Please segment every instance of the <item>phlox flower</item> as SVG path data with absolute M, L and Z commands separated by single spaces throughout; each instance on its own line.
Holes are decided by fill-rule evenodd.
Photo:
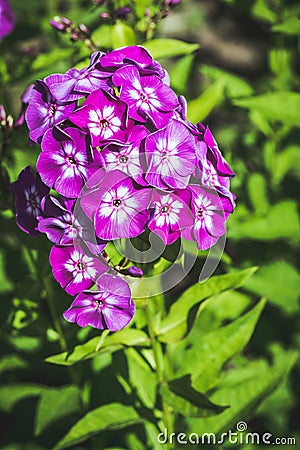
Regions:
M 100 256 L 90 256 L 84 252 L 82 248 L 78 245 L 76 247 L 72 246 L 55 246 L 52 247 L 49 258 L 54 278 L 58 281 L 62 288 L 68 293 L 72 295 L 77 294 L 85 289 L 89 289 L 104 272 L 108 271 L 109 267 L 105 260 Z
M 12 190 L 15 196 L 16 214 L 16 221 L 18 226 L 26 233 L 36 237 L 39 233 L 38 228 L 38 221 L 37 217 L 42 214 L 42 209 L 41 204 L 43 197 L 49 193 L 49 189 L 41 180 L 39 174 L 35 174 L 30 166 L 28 166 L 21 171 L 16 182 L 12 183 Z
M 138 69 L 133 66 L 127 65 L 117 70 L 114 74 L 112 79 L 114 84 L 119 87 L 121 86 L 120 95 L 120 99 L 128 105 L 128 112 L 130 117 L 141 122 L 145 122 L 149 119 L 158 128 L 162 128 L 173 115 L 173 111 L 178 105 L 178 101 L 177 97 L 172 89 L 161 81 L 156 75 L 144 76 L 140 76 Z
M 41 205 L 42 211 L 42 216 L 37 218 L 39 219 L 38 230 L 47 234 L 48 239 L 52 242 L 58 245 L 72 245 L 85 244 L 92 254 L 99 255 L 107 244 L 95 236 L 94 228 L 93 224 L 84 213 L 75 199 L 68 199 L 64 198 L 58 199 L 51 195 L 45 197 L 42 201 Z
M 88 290 L 84 291 L 77 296 L 67 311 L 63 314 L 65 319 L 71 322 L 75 322 L 81 327 L 91 326 L 98 329 L 107 329 L 111 331 L 116 331 L 121 329 L 128 325 L 134 314 L 135 310 L 135 306 L 131 296 L 129 287 L 125 281 L 118 276 L 104 274 L 97 280 L 97 290 Z
M 103 52 L 95 52 L 92 56 L 90 65 L 80 70 L 73 68 L 69 69 L 65 74 L 56 74 L 56 79 L 49 86 L 50 91 L 55 98 L 61 101 L 69 101 L 81 98 L 97 89 L 102 88 L 105 90 L 111 90 L 109 84 L 109 80 L 112 74 L 107 71 L 99 70 L 96 66 L 99 61 L 104 54 Z
M 191 185 L 187 188 L 192 192 L 191 207 L 194 217 L 194 224 L 190 227 L 183 230 L 182 235 L 187 239 L 192 240 L 196 239 L 199 250 L 206 250 L 216 243 L 220 236 L 224 235 L 226 231 L 225 224 L 227 217 L 232 210 L 232 206 L 228 198 L 219 196 L 217 192 L 198 185 Z
M 195 150 L 195 141 L 185 126 L 180 122 L 176 120 L 172 120 L 166 127 L 151 134 L 146 138 L 145 145 L 145 153 L 147 164 L 146 181 L 151 185 L 163 189 L 167 187 L 178 189 L 186 188 L 189 182 L 191 176 L 195 170 L 196 159 Z
M 35 142 L 40 142 L 42 137 L 48 129 L 61 122 L 68 117 L 75 109 L 77 105 L 77 102 L 62 102 L 53 97 L 49 89 L 48 84 L 50 84 L 56 79 L 56 75 L 51 75 L 43 80 L 37 80 L 36 84 L 31 93 L 28 106 L 25 115 L 26 122 L 30 131 L 29 136 Z
M 95 227 L 96 235 L 103 240 L 113 240 L 113 239 L 134 237 L 142 233 L 149 218 L 148 206 L 151 198 L 151 189 L 139 187 L 131 178 L 119 171 L 115 170 L 106 175 L 97 189 L 91 191 L 86 193 L 81 200 L 81 205 L 84 211 L 93 218 Z
M 190 204 L 191 192 L 187 190 L 182 190 L 180 193 L 180 198 L 176 191 L 172 192 L 165 192 L 154 190 L 152 197 L 152 206 L 154 209 L 152 217 L 148 224 L 148 228 L 155 233 L 160 236 L 164 243 L 167 245 L 172 243 L 179 238 L 181 234 L 181 230 L 190 226 L 195 222 L 191 211 L 188 205 Z
M 42 151 L 39 156 L 37 163 L 37 168 L 45 184 L 54 189 L 60 194 L 67 197 L 77 198 L 87 179 L 93 175 L 102 165 L 102 159 L 98 151 L 92 155 L 90 146 L 87 135 L 81 131 L 75 128 L 66 128 L 58 137 L 52 130 L 48 130 L 45 135 L 42 142 Z
M 73 113 L 69 118 L 74 123 L 79 127 L 90 132 L 93 147 L 100 146 L 110 141 L 123 142 L 126 140 L 126 135 L 125 130 L 127 118 L 127 108 L 126 104 L 101 89 L 98 89 L 90 94 L 84 102 L 82 107 Z

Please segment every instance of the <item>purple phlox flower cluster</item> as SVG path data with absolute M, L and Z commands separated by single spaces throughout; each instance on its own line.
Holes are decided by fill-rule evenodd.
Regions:
M 14 27 L 15 21 L 15 16 L 13 11 L 8 0 L 0 0 L 0 40 L 4 37 L 11 33 Z
M 127 325 L 134 314 L 134 305 L 125 276 L 140 277 L 142 270 L 136 266 L 114 267 L 120 275 L 110 273 L 109 259 L 105 251 L 106 243 L 121 238 L 133 238 L 147 231 L 158 235 L 166 246 L 181 238 L 196 241 L 200 250 L 209 249 L 225 232 L 225 224 L 229 214 L 233 212 L 235 196 L 230 192 L 230 178 L 235 176 L 221 153 L 209 128 L 199 123 L 195 125 L 186 120 L 186 99 L 177 96 L 170 87 L 168 74 L 142 46 L 129 46 L 108 53 L 96 52 L 92 54 L 90 64 L 84 69 L 71 68 L 64 74 L 54 74 L 37 81 L 30 95 L 26 118 L 32 140 L 42 145 L 37 164 L 40 185 L 44 190 L 38 202 L 38 210 L 34 214 L 34 233 L 43 232 L 54 244 L 50 254 L 50 261 L 55 278 L 68 293 L 77 296 L 71 306 L 63 315 L 66 319 L 81 326 L 89 325 L 114 331 Z M 21 227 L 20 211 L 25 203 L 25 197 L 18 201 L 17 184 L 24 183 L 21 176 L 16 183 L 18 222 Z M 49 195 L 49 189 L 55 190 L 58 195 Z M 31 177 L 37 177 L 30 171 Z

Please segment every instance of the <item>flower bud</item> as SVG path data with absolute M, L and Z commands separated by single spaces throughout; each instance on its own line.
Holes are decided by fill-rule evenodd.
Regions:
M 116 12 L 117 17 L 120 18 L 124 18 L 133 10 L 130 7 L 126 6 L 124 7 L 118 8 Z
M 3 105 L 0 105 L 0 123 L 1 125 L 5 125 L 6 123 L 6 113 L 5 109 Z

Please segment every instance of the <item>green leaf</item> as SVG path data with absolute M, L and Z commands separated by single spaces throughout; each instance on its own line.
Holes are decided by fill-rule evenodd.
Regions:
M 204 395 L 194 389 L 191 385 L 191 379 L 189 375 L 183 377 L 175 379 L 161 385 L 160 392 L 164 400 L 177 412 L 186 417 L 205 417 L 218 414 L 226 409 L 228 407 L 217 405 L 212 402 Z
M 298 18 L 294 16 L 287 18 L 286 20 L 279 24 L 277 24 L 272 27 L 272 31 L 291 35 L 300 35 L 300 22 L 299 18 Z
M 106 430 L 114 430 L 121 429 L 134 424 L 141 423 L 142 419 L 134 408 L 118 403 L 111 403 L 100 407 L 89 412 L 75 424 L 62 440 L 58 442 L 54 448 L 56 450 L 67 448 L 79 443 L 83 442 L 96 434 Z
M 44 387 L 40 385 L 23 383 L 18 383 L 14 384 L 9 384 L 0 387 L 0 409 L 5 412 L 11 412 L 16 404 L 20 401 L 26 398 L 40 396 L 43 391 Z
M 0 252 L 0 291 L 1 293 L 8 292 L 11 290 L 12 290 L 13 286 L 12 282 L 11 282 L 6 274 L 5 262 L 5 258 L 4 253 Z
M 261 174 L 257 173 L 252 173 L 248 179 L 248 192 L 250 200 L 254 209 L 258 215 L 266 213 L 269 207 L 269 204 L 267 196 L 267 190 L 266 181 L 265 177 Z
M 128 25 L 120 21 L 117 21 L 115 25 L 111 28 L 110 35 L 111 42 L 113 49 L 126 46 L 135 45 L 136 41 L 134 30 Z
M 80 393 L 77 387 L 73 386 L 67 386 L 59 388 L 49 388 L 42 393 L 37 409 L 35 421 L 35 436 L 39 435 L 55 421 L 73 413 L 80 411 L 81 407 Z
M 201 65 L 200 68 L 201 73 L 212 80 L 212 82 L 218 82 L 222 79 L 225 83 L 224 89 L 225 91 L 225 96 L 229 98 L 233 98 L 249 96 L 253 94 L 253 89 L 247 81 L 240 77 L 229 72 L 227 72 L 219 68 L 205 65 Z
M 237 211 L 235 217 L 230 217 L 228 224 L 228 237 L 233 239 L 248 238 L 252 240 L 273 240 L 285 238 L 291 240 L 299 240 L 299 235 L 300 229 L 297 203 L 293 201 L 282 201 L 274 206 L 270 207 L 266 215 L 262 216 L 256 216 L 249 212 L 248 217 L 245 218 L 245 214 L 240 220 Z
M 273 171 L 272 176 L 273 174 L 273 182 L 278 185 L 283 179 L 287 174 L 289 172 L 296 173 L 300 178 L 300 150 L 299 146 L 293 145 L 295 146 L 289 146 L 274 156 Z
M 277 20 L 277 16 L 275 12 L 271 9 L 270 8 L 266 0 L 256 0 L 256 1 L 252 9 L 252 12 L 254 16 L 258 18 L 267 21 L 265 22 L 273 23 Z
M 199 48 L 199 44 L 193 44 L 185 42 L 180 40 L 174 39 L 153 39 L 153 40 L 145 42 L 141 45 L 145 47 L 151 54 L 154 59 L 158 59 L 160 58 L 178 56 L 191 54 Z
M 150 409 L 154 408 L 156 396 L 156 375 L 145 361 L 140 355 L 134 348 L 129 348 L 126 352 L 128 368 L 129 375 L 129 379 L 132 386 L 135 387 L 138 395 L 143 404 Z
M 247 313 L 225 326 L 204 335 L 204 336 L 196 341 L 193 335 L 193 328 L 185 343 L 187 347 L 184 353 L 184 363 L 178 370 L 178 375 L 192 374 L 192 378 L 193 386 L 199 391 L 204 392 L 216 385 L 218 381 L 221 369 L 225 362 L 234 355 L 241 351 L 251 338 L 257 322 L 265 305 L 265 300 L 262 300 Z
M 233 320 L 240 316 L 250 303 L 250 297 L 242 293 L 232 290 L 228 290 L 211 297 L 201 303 L 198 311 L 197 324 L 197 328 L 199 328 L 199 338 L 207 332 L 209 332 L 221 326 L 224 321 Z M 194 326 L 192 330 L 196 330 Z
M 98 347 L 100 337 L 95 337 L 83 344 L 76 346 L 71 353 L 65 352 L 47 357 L 46 362 L 60 365 L 69 366 L 86 360 L 107 352 L 112 353 L 120 349 L 124 346 L 149 346 L 150 342 L 149 337 L 143 331 L 131 328 L 128 328 L 114 333 L 108 336 L 107 335 L 98 351 L 96 351 L 97 345 Z
M 213 84 L 209 87 L 197 98 L 188 102 L 187 113 L 188 119 L 192 122 L 197 122 L 201 121 L 219 104 L 223 101 L 224 97 L 225 80 L 221 79 Z
M 256 111 L 262 114 L 271 121 L 280 121 L 291 126 L 299 126 L 300 120 L 300 94 L 295 92 L 275 92 L 256 96 L 233 100 L 233 104 L 239 107 L 248 109 L 251 111 Z
M 14 372 L 18 370 L 19 369 L 23 369 L 27 367 L 28 367 L 28 362 L 26 361 L 18 355 L 16 354 L 12 354 L 8 355 L 3 355 L 0 361 L 0 375 L 1 373 L 10 372 Z
M 171 86 L 180 93 L 185 92 L 189 75 L 191 71 L 192 66 L 194 59 L 194 54 L 189 54 L 180 59 L 172 68 L 169 72 L 171 81 Z
M 258 269 L 255 267 L 243 270 L 224 275 L 213 277 L 202 283 L 195 284 L 185 291 L 177 301 L 171 306 L 170 311 L 166 318 L 161 323 L 159 330 L 156 330 L 160 340 L 163 342 L 169 342 L 176 341 L 183 337 L 187 329 L 187 325 L 186 323 L 190 309 L 195 305 L 204 299 L 228 289 L 239 287 Z
M 73 52 L 73 48 L 60 48 L 58 47 L 47 53 L 42 53 L 38 55 L 35 59 L 32 64 L 32 68 L 35 70 L 39 70 L 47 68 L 49 70 L 55 66 L 55 70 L 60 71 L 64 71 L 68 66 L 69 60 Z
M 97 47 L 102 48 L 109 48 L 112 46 L 111 39 L 111 34 L 112 26 L 110 25 L 104 24 L 99 27 L 92 33 L 91 38 L 92 41 Z
M 226 432 L 242 418 L 245 420 L 249 415 L 253 416 L 254 409 L 272 392 L 282 383 L 296 361 L 298 356 L 296 352 L 288 352 L 282 349 L 280 356 L 276 356 L 274 364 L 268 365 L 265 360 L 261 360 L 249 362 L 246 367 L 228 370 L 219 387 L 211 396 L 212 401 L 219 404 L 229 404 L 230 408 L 219 414 L 218 416 L 199 419 L 191 419 L 189 422 L 189 431 L 201 435 L 208 432 L 217 434 L 223 431 Z
M 246 289 L 259 295 L 264 295 L 273 303 L 289 313 L 293 313 L 299 310 L 299 306 L 298 302 L 300 294 L 300 275 L 294 267 L 285 261 L 281 261 L 262 267 L 251 279 L 247 280 L 244 286 Z

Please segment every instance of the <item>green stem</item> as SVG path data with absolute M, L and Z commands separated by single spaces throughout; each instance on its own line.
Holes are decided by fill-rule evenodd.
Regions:
M 156 366 L 156 371 L 158 383 L 160 385 L 164 383 L 165 379 L 163 363 L 163 353 L 161 345 L 157 338 L 153 325 L 152 317 L 152 313 L 150 309 L 151 299 L 150 299 L 149 303 L 146 309 L 146 311 L 148 326 L 149 335 L 151 339 L 151 343 L 155 362 Z M 162 402 L 163 418 L 165 428 L 168 430 L 168 434 L 172 433 L 173 429 L 173 424 L 172 417 L 170 409 L 168 405 L 165 401 L 163 397 L 161 399 Z
M 41 285 L 45 289 L 46 295 L 46 299 L 53 324 L 55 330 L 59 337 L 59 342 L 61 351 L 66 352 L 68 349 L 67 341 L 66 340 L 63 329 L 60 322 L 58 313 L 56 307 L 55 298 L 53 290 L 49 276 L 43 277 L 40 272 L 37 262 L 31 250 L 24 246 L 22 246 L 25 255 L 31 272 L 36 275 Z M 69 374 L 72 382 L 75 384 L 79 385 L 79 379 L 76 372 L 73 367 L 68 367 Z
M 59 338 L 60 346 L 62 351 L 67 351 L 68 346 L 66 341 L 62 327 L 60 322 L 56 308 L 55 301 L 52 288 L 51 283 L 48 277 L 44 277 L 46 278 L 42 281 L 44 288 L 46 292 L 46 297 L 49 309 L 52 319 L 54 327 L 59 336 Z

